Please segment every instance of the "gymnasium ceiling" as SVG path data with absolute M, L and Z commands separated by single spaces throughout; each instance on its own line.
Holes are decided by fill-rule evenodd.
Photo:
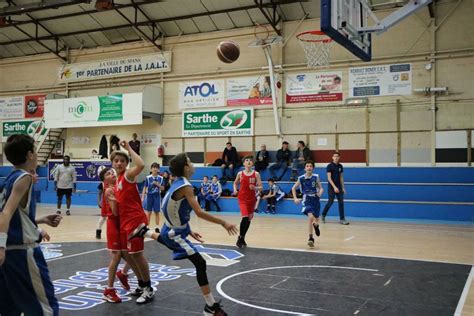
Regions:
M 183 35 L 217 31 L 253 26 L 257 24 L 268 25 L 278 34 L 281 22 L 315 18 L 320 17 L 320 0 L 0 0 L 0 59 L 4 58 L 51 53 L 65 61 L 66 50 L 97 47 L 139 41 L 148 41 L 161 50 L 160 42 L 162 38 Z M 396 6 L 402 5 L 408 0 L 369 0 L 373 8 L 389 5 Z M 99 8 L 101 4 L 105 6 L 112 4 L 108 9 Z
M 319 17 L 319 0 L 306 1 L 292 0 L 134 0 L 113 0 L 114 8 L 107 10 L 97 10 L 96 5 L 99 0 L 0 0 L 0 58 L 4 58 L 49 53 L 54 54 L 63 60 L 67 49 L 90 48 L 144 40 L 152 43 L 159 48 L 160 38 L 165 37 L 233 29 L 255 25 L 256 23 L 274 25 L 276 30 L 280 21 L 288 21 Z

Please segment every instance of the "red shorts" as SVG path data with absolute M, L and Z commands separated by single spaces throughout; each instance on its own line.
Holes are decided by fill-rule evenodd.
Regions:
M 107 220 L 107 247 L 109 250 L 118 251 L 125 250 L 125 243 L 123 247 L 122 246 L 122 238 L 120 234 L 120 228 L 119 221 L 117 217 L 108 217 Z
M 250 219 L 254 218 L 253 217 L 256 203 L 256 200 L 252 200 L 248 201 L 244 200 L 240 200 L 238 201 L 241 214 L 242 217 L 247 217 Z
M 133 238 L 132 240 L 128 240 L 129 234 L 133 232 L 140 224 L 147 224 L 146 215 L 143 213 L 143 217 L 140 217 L 126 222 L 121 225 L 121 242 L 126 245 L 127 251 L 131 254 L 141 252 L 144 250 L 144 237 L 139 237 Z

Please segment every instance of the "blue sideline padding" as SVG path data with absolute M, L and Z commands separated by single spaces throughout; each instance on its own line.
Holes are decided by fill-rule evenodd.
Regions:
M 378 167 L 346 167 L 344 173 L 347 192 L 345 199 L 346 215 L 350 217 L 367 217 L 409 219 L 421 219 L 451 221 L 474 221 L 474 168 L 464 167 L 390 167 L 386 168 Z M 40 177 L 38 182 L 35 186 L 35 196 L 42 203 L 56 203 L 56 195 L 53 182 L 47 180 L 47 171 L 45 167 L 40 167 L 37 171 Z M 97 190 L 98 182 L 78 182 L 77 189 L 81 191 L 73 196 L 73 204 L 96 206 L 97 200 Z M 211 176 L 215 174 L 221 177 L 221 169 L 217 167 L 196 167 L 196 171 L 191 182 L 195 187 L 199 187 L 204 175 Z M 299 214 L 302 206 L 294 204 L 291 199 L 287 199 L 277 204 L 277 214 Z M 224 212 L 239 212 L 237 199 L 233 197 L 223 197 L 218 201 Z M 327 180 L 325 168 L 316 168 L 316 172 L 320 174 L 324 189 L 327 190 Z M 6 175 L 11 171 L 11 167 L 0 167 L 0 185 L 4 180 Z M 290 192 L 293 182 L 281 181 L 279 185 L 286 193 Z M 337 200 L 328 214 L 337 215 Z M 232 182 L 228 181 L 222 188 L 232 190 Z M 322 209 L 327 201 L 327 191 L 322 197 Z M 261 173 L 263 180 L 268 179 L 268 169 Z M 259 208 L 262 212 L 266 209 L 266 202 L 262 201 Z M 264 189 L 268 189 L 268 183 L 264 181 Z M 168 167 L 162 167 L 161 172 L 166 171 Z M 286 178 L 290 175 L 289 169 Z

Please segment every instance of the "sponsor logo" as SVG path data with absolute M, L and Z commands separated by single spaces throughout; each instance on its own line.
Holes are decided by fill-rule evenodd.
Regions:
M 219 93 L 216 88 L 214 84 L 210 84 L 210 83 L 205 82 L 200 85 L 188 86 L 187 86 L 184 92 L 184 97 L 191 96 L 209 97 L 209 96 L 218 94 Z
M 72 113 L 76 118 L 80 118 L 86 113 L 91 112 L 93 111 L 92 106 L 88 106 L 86 102 L 82 101 L 80 101 L 76 106 L 72 107 L 68 107 L 68 113 Z
M 245 123 L 249 118 L 246 112 L 242 110 L 236 110 L 231 112 L 230 112 L 223 116 L 220 122 L 221 127 L 225 129 L 236 129 L 240 127 L 245 124 Z

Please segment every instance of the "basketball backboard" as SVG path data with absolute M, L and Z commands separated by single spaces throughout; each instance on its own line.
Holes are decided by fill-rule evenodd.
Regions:
M 372 53 L 372 42 L 371 33 L 376 33 L 381 34 L 410 15 L 430 4 L 433 0 L 321 0 L 321 30 L 335 41 L 364 61 L 370 61 Z M 378 18 L 372 10 L 383 7 L 398 8 L 380 20 Z M 369 16 L 372 23 L 368 24 Z
M 369 11 L 360 2 L 349 0 L 321 0 L 321 30 L 338 43 L 354 54 L 356 56 L 365 61 L 371 61 L 371 34 L 358 32 L 359 28 L 367 26 Z

